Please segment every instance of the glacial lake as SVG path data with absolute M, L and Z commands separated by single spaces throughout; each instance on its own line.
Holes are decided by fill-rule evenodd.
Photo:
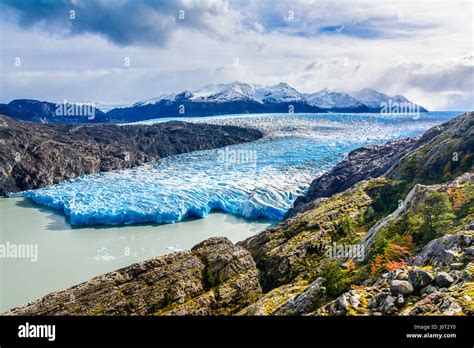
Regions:
M 26 258 L 0 258 L 0 312 L 36 299 L 49 293 L 75 285 L 97 275 L 124 267 L 134 263 L 169 253 L 190 248 L 209 237 L 224 236 L 234 242 L 245 239 L 263 230 L 276 221 L 250 221 L 229 214 L 219 213 L 212 213 L 205 219 L 190 219 L 176 224 L 156 225 L 150 224 L 144 225 L 104 227 L 90 227 L 74 228 L 69 224 L 65 215 L 59 211 L 37 205 L 23 198 L 0 198 L 0 244 L 29 245 L 37 245 L 37 261 Z
M 264 132 L 264 138 L 256 142 L 231 146 L 223 149 L 202 151 L 170 157 L 133 169 L 85 176 L 56 185 L 15 195 L 0 200 L 0 243 L 38 244 L 38 259 L 35 263 L 27 259 L 11 258 L 0 259 L 0 311 L 35 299 L 48 293 L 71 286 L 97 275 L 146 259 L 190 247 L 211 236 L 224 236 L 235 242 L 256 234 L 281 219 L 298 195 L 304 194 L 312 180 L 335 165 L 355 148 L 423 134 L 428 128 L 446 121 L 463 112 L 428 112 L 417 117 L 394 115 L 366 114 L 282 114 L 236 115 L 183 119 L 187 121 L 253 127 Z M 158 119 L 141 123 L 163 122 L 169 119 Z

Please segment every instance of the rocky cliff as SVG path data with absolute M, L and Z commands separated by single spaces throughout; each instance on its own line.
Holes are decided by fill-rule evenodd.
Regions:
M 174 121 L 152 125 L 132 125 L 128 126 L 106 125 L 87 126 L 81 125 L 48 125 L 17 121 L 0 115 L 0 195 L 13 192 L 43 187 L 76 177 L 80 175 L 133 167 L 149 161 L 168 156 L 192 151 L 210 149 L 259 139 L 263 136 L 259 131 L 229 126 L 220 126 L 179 122 Z

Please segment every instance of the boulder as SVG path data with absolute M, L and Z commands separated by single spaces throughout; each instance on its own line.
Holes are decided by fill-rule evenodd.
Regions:
M 448 287 L 454 282 L 454 278 L 449 274 L 445 272 L 439 272 L 436 276 L 434 280 L 435 284 L 440 287 Z
M 432 283 L 434 279 L 432 275 L 428 272 L 424 270 L 420 269 L 413 269 L 408 272 L 408 275 L 409 281 L 415 289 L 420 289 Z
M 414 292 L 414 289 L 411 283 L 405 280 L 393 280 L 390 285 L 390 290 L 393 295 L 397 296 L 401 294 L 402 295 L 408 295 Z
M 438 290 L 435 286 L 431 285 L 429 285 L 423 288 L 419 291 L 421 295 L 428 295 L 433 293 L 437 291 Z
M 460 237 L 455 234 L 449 234 L 433 240 L 428 243 L 417 256 L 414 261 L 414 264 L 420 266 L 427 264 L 442 266 L 448 265 L 454 262 L 459 258 L 458 254 L 456 250 L 460 244 Z
M 388 314 L 392 312 L 395 308 L 395 298 L 389 295 L 389 296 L 386 297 L 381 307 L 381 310 L 383 314 Z
M 307 312 L 311 308 L 315 298 L 323 298 L 325 295 L 326 289 L 323 285 L 326 280 L 324 278 L 320 277 L 308 286 L 306 290 L 290 299 L 279 309 L 277 313 L 283 314 L 284 313 L 291 312 L 300 314 Z
M 467 257 L 471 256 L 470 257 L 474 256 L 474 247 L 469 247 L 465 249 L 464 248 L 463 256 L 469 256 Z
M 458 313 L 462 313 L 463 310 L 460 304 L 454 299 L 450 297 L 444 301 L 440 307 L 440 310 L 443 314 L 448 315 L 454 315 Z
M 453 278 L 455 281 L 460 279 L 462 276 L 462 272 L 458 270 L 451 270 L 449 273 Z

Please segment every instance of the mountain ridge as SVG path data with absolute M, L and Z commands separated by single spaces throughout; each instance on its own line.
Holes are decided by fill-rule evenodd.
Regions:
M 174 117 L 196 117 L 229 114 L 272 113 L 310 113 L 343 112 L 357 113 L 368 112 L 403 113 L 411 113 L 427 112 L 425 108 L 412 102 L 405 97 L 400 95 L 390 96 L 375 90 L 366 88 L 356 92 L 345 93 L 326 89 L 311 93 L 303 93 L 283 82 L 270 86 L 263 86 L 235 81 L 227 84 L 210 84 L 194 91 L 185 90 L 181 92 L 166 94 L 136 102 L 129 106 L 109 107 L 104 111 L 92 104 L 55 103 L 30 99 L 16 99 L 7 104 L 0 104 L 0 114 L 16 119 L 40 123 L 74 124 L 79 123 L 125 123 L 157 118 Z M 87 114 L 72 112 L 56 112 L 63 104 L 69 109 L 79 109 L 87 107 Z

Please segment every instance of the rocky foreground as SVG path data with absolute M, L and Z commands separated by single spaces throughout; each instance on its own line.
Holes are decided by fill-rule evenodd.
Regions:
M 17 121 L 0 115 L 0 196 L 7 193 L 39 188 L 54 184 L 86 174 L 134 167 L 156 159 L 192 151 L 216 148 L 243 142 L 255 141 L 263 136 L 259 131 L 230 126 L 221 126 L 180 122 L 175 121 L 151 125 L 130 125 L 126 126 L 108 125 L 51 125 Z
M 7 315 L 401 315 L 474 315 L 474 182 L 473 165 L 474 113 L 468 113 L 430 130 L 421 138 L 382 147 L 365 148 L 352 153 L 348 159 L 353 165 L 340 164 L 323 179 L 316 179 L 308 195 L 283 222 L 236 245 L 224 238 L 211 238 L 199 244 L 189 251 L 178 252 L 129 266 L 120 270 L 102 275 L 68 289 L 50 294 L 29 304 L 10 310 Z M 384 168 L 382 173 L 360 153 L 365 153 Z M 324 185 L 329 197 L 319 197 L 316 185 Z M 359 177 L 347 187 L 339 178 L 349 178 Z

